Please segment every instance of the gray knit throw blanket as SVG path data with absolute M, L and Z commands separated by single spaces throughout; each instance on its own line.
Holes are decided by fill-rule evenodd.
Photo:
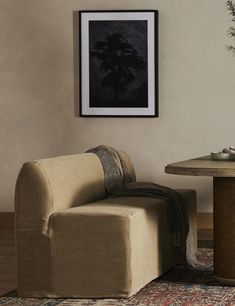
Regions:
M 128 197 L 135 196 L 148 197 L 166 200 L 169 224 L 169 229 L 172 233 L 175 247 L 180 248 L 182 260 L 182 264 L 186 265 L 190 268 L 202 270 L 211 270 L 213 267 L 207 267 L 197 262 L 193 240 L 189 230 L 190 225 L 188 222 L 188 218 L 186 210 L 184 209 L 183 200 L 180 194 L 176 191 L 170 188 L 153 183 L 145 182 L 136 182 L 135 178 L 130 172 L 130 170 L 125 160 L 120 152 L 108 146 L 101 145 L 99 146 L 88 150 L 87 152 L 96 154 L 99 158 L 102 164 L 104 171 L 106 194 L 107 197 Z

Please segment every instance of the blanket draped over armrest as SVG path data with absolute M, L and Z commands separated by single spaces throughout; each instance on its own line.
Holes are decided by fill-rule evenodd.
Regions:
M 184 265 L 186 262 L 191 268 L 205 270 L 209 269 L 197 262 L 192 238 L 189 234 L 189 226 L 187 212 L 184 207 L 181 195 L 176 191 L 170 188 L 153 183 L 145 182 L 136 182 L 135 175 L 130 173 L 130 169 L 126 163 L 125 159 L 122 157 L 122 153 L 108 146 L 101 145 L 99 146 L 88 150 L 87 152 L 96 154 L 101 161 L 104 171 L 106 194 L 106 196 L 111 197 L 137 196 L 148 197 L 166 200 L 169 224 L 169 229 L 172 233 L 175 247 L 181 248 L 180 249 Z

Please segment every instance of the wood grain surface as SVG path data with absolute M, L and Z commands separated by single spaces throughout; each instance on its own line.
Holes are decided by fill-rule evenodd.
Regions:
M 12 229 L 14 226 L 14 212 L 0 212 L 0 229 Z
M 212 161 L 209 156 L 204 156 L 202 157 L 196 158 L 178 162 L 170 164 L 165 167 L 165 172 L 169 174 L 187 175 L 196 176 L 204 176 L 227 177 L 235 177 L 235 161 Z
M 227 284 L 235 284 L 235 178 L 214 178 L 213 182 L 214 186 L 214 253 L 214 270 L 215 276 L 219 277 L 222 281 L 228 279 Z

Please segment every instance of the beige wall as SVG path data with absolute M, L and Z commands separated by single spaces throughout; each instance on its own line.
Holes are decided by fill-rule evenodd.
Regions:
M 50 156 L 80 152 L 102 143 L 126 150 L 133 157 L 139 179 L 154 181 L 174 187 L 196 188 L 199 196 L 199 211 L 211 211 L 211 180 L 207 178 L 174 176 L 164 174 L 164 166 L 168 163 L 204 154 L 231 144 L 235 144 L 235 58 L 224 49 L 227 42 L 226 31 L 229 25 L 229 18 L 225 8 L 225 1 L 218 0 L 94 0 L 0 0 L 0 211 L 12 211 L 15 179 L 23 161 Z M 160 118 L 80 118 L 74 116 L 73 47 L 72 10 L 77 9 L 160 9 Z

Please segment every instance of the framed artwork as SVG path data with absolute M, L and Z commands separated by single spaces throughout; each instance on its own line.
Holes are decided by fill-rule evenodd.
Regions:
M 135 10 L 133 11 L 79 11 L 79 41 L 80 49 L 79 55 L 80 73 L 79 77 L 80 81 L 80 116 L 85 117 L 95 116 L 110 117 L 158 117 L 158 11 L 154 10 Z

